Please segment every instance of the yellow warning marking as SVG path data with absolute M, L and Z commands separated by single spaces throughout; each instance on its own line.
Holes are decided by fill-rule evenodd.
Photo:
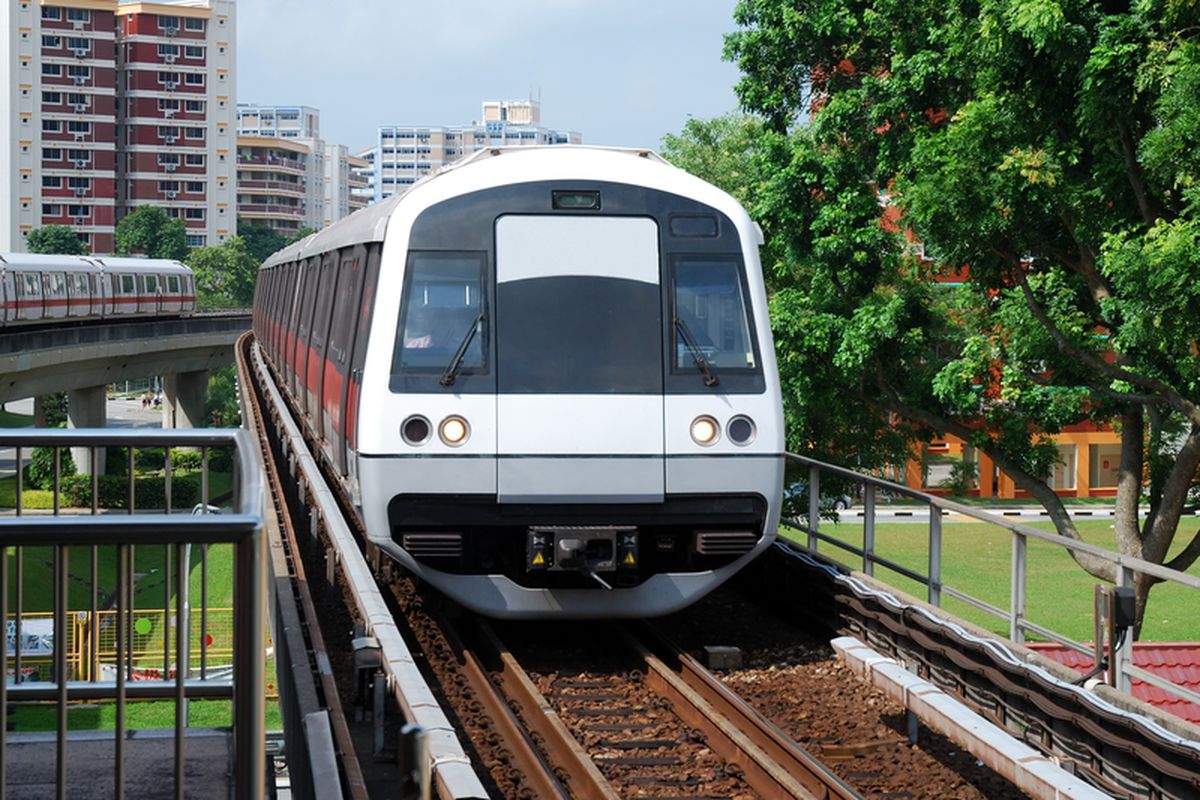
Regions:
M 533 565 L 541 565 L 545 563 L 545 560 L 542 554 L 539 552 L 534 555 L 533 562 L 532 560 Z
M 625 558 L 623 563 L 629 565 L 635 565 L 636 561 L 634 556 L 632 552 L 628 552 Z

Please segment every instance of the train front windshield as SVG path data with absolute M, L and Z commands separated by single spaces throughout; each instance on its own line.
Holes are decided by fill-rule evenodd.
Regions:
M 485 365 L 483 302 L 483 256 L 467 253 L 413 253 L 409 265 L 409 283 L 402 320 L 402 331 L 398 366 L 404 370 L 424 371 L 429 370 L 440 371 L 448 368 L 459 350 L 466 343 L 459 369 L 465 370 L 482 369 Z

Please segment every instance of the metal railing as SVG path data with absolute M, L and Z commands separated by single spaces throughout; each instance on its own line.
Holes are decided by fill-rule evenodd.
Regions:
M 15 448 L 15 503 L 0 516 L 0 620 L 13 615 L 15 649 L 0 648 L 0 719 L 5 721 L 11 703 L 52 702 L 55 706 L 57 797 L 67 796 L 68 706 L 81 701 L 113 702 L 115 710 L 113 765 L 114 795 L 123 798 L 126 788 L 127 701 L 147 699 L 174 700 L 174 797 L 184 798 L 187 701 L 195 699 L 232 699 L 233 787 L 236 798 L 258 798 L 265 791 L 264 688 L 264 569 L 261 465 L 249 434 L 239 430 L 163 430 L 143 431 L 22 429 L 0 432 L 0 448 Z M 23 599 L 34 587 L 28 585 L 26 552 L 32 547 L 51 551 L 52 599 L 49 673 L 44 680 L 21 680 L 28 658 L 22 633 Z M 208 674 L 208 546 L 215 544 L 233 545 L 233 676 Z M 158 655 L 135 657 L 148 631 L 135 629 L 134 550 L 149 547 L 162 554 L 162 680 L 135 680 Z M 82 508 L 65 505 L 61 455 L 70 447 L 87 453 L 88 466 L 102 463 L 104 448 L 128 448 L 127 484 L 116 508 L 102 508 L 100 476 L 91 468 L 89 504 Z M 86 618 L 107 629 L 89 631 L 83 680 L 76 679 L 66 657 L 74 620 L 68 621 L 69 589 L 82 579 L 70 573 L 70 553 L 80 547 L 90 551 L 90 608 Z M 24 508 L 24 452 L 37 446 L 53 451 L 52 507 L 35 510 Z M 200 505 L 176 511 L 171 500 L 182 479 L 172 467 L 172 446 L 200 451 Z M 214 513 L 208 501 L 211 450 L 231 451 L 232 512 Z M 161 502 L 150 502 L 137 485 L 134 452 L 148 448 L 164 448 Z M 189 591 L 191 546 L 201 547 L 199 677 L 192 677 L 193 643 Z M 100 609 L 101 555 L 114 556 L 112 591 Z M 0 724 L 0 798 L 8 775 L 9 733 Z M 114 662 L 100 669 L 101 640 Z M 9 609 L 10 593 L 16 609 Z
M 1173 570 L 1158 564 L 1040 530 L 978 509 L 845 468 L 789 453 L 786 461 L 808 468 L 807 519 L 787 519 L 783 522 L 807 534 L 807 548 L 815 554 L 821 542 L 858 557 L 863 572 L 874 577 L 876 567 L 883 567 L 926 587 L 926 602 L 942 608 L 943 597 L 950 597 L 1008 624 L 1008 636 L 1014 643 L 1023 644 L 1027 634 L 1034 634 L 1080 653 L 1094 655 L 1094 645 L 1081 643 L 1027 618 L 1028 540 L 1045 542 L 1072 553 L 1085 554 L 1114 564 L 1116 571 L 1116 587 L 1132 587 L 1137 572 L 1200 591 L 1200 577 Z M 1011 538 L 1011 554 L 1009 608 L 999 607 L 946 582 L 943 573 L 942 514 L 953 513 L 1008 530 Z M 924 574 L 879 554 L 876 541 L 877 501 L 879 492 L 907 498 L 928 506 L 928 558 Z M 861 547 L 821 532 L 821 473 L 861 487 L 863 506 L 863 542 Z M 1109 684 L 1124 692 L 1131 693 L 1133 677 L 1190 702 L 1200 704 L 1200 694 L 1132 664 L 1132 637 L 1114 645 L 1108 671 Z

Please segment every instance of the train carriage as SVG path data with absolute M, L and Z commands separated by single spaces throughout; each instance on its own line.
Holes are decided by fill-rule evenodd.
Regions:
M 344 482 L 371 539 L 415 574 L 470 608 L 500 617 L 627 617 L 666 614 L 700 598 L 770 544 L 778 521 L 783 468 L 782 410 L 754 223 L 730 196 L 645 151 L 558 146 L 487 150 L 278 253 L 263 265 L 256 293 L 256 338 L 335 474 Z
M 190 269 L 178 261 L 157 259 L 29 254 L 0 254 L 0 328 L 6 329 L 35 324 L 73 321 L 84 322 L 120 317 L 184 316 L 192 313 L 196 306 L 194 280 Z

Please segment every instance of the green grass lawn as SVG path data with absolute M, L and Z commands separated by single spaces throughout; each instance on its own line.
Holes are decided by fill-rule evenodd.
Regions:
M 1093 587 L 1099 582 L 1073 563 L 1066 551 L 1050 543 L 1029 540 L 1027 555 L 1027 620 L 1082 642 L 1093 639 Z M 989 524 L 943 520 L 943 583 L 1000 608 L 1008 609 L 1010 596 L 1011 536 L 1007 530 Z M 1200 604 L 1195 589 L 1163 583 L 1150 592 L 1141 639 L 1147 641 L 1200 641 Z M 910 523 L 876 522 L 876 549 L 879 555 L 923 575 L 928 569 L 928 525 L 922 522 Z M 942 606 L 951 613 L 1000 634 L 1008 635 L 1008 623 L 946 596 Z M 1085 541 L 1112 551 L 1116 549 L 1111 520 L 1079 520 L 1075 521 Z M 835 523 L 821 521 L 821 533 L 858 546 L 862 544 L 862 520 Z M 927 588 L 887 568 L 876 567 L 875 577 L 917 597 L 926 598 Z M 861 562 L 853 555 L 822 541 L 819 551 L 861 570 Z M 1181 549 L 1193 532 L 1186 519 L 1171 553 Z M 1035 522 L 1032 527 L 1053 532 L 1050 522 Z M 784 535 L 806 542 L 804 534 L 785 530 Z M 1193 565 L 1190 574 L 1200 575 L 1200 565 Z
M 32 427 L 34 423 L 34 419 L 32 415 L 21 414 L 12 412 L 5 410 L 0 410 L 0 428 L 13 428 Z
M 126 713 L 126 728 L 130 730 L 165 728 L 173 728 L 175 723 L 175 706 L 173 701 L 140 701 L 128 703 Z M 115 703 L 86 704 L 82 703 L 68 706 L 68 730 L 115 730 Z M 192 727 L 224 727 L 232 724 L 232 700 L 191 700 L 188 709 L 188 725 Z M 56 707 L 50 704 L 17 705 L 9 719 L 18 731 L 52 731 L 57 729 Z M 265 726 L 268 731 L 282 729 L 282 721 L 277 701 L 269 698 L 265 704 Z

